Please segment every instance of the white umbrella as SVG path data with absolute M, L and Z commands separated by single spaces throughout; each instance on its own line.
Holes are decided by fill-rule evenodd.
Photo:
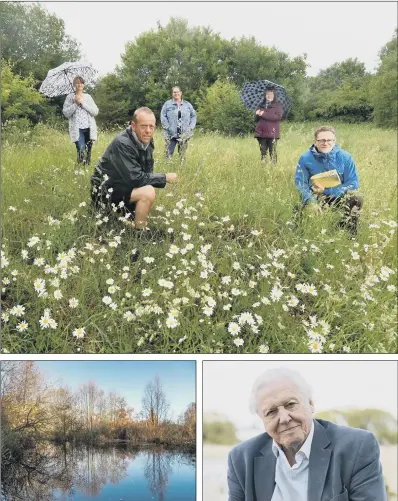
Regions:
M 81 60 L 74 62 L 66 62 L 55 68 L 48 71 L 48 73 L 41 85 L 39 91 L 48 97 L 54 97 L 67 94 L 74 92 L 73 85 L 73 81 L 76 76 L 79 76 L 83 78 L 86 84 L 91 84 L 94 80 L 97 72 L 88 61 Z

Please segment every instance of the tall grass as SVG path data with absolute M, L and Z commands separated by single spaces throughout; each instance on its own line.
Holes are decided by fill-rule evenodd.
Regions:
M 2 330 L 3 350 L 13 353 L 171 353 L 211 353 L 248 352 L 293 353 L 326 352 L 377 353 L 396 352 L 397 291 L 396 286 L 397 156 L 396 132 L 376 129 L 369 125 L 339 125 L 337 143 L 352 154 L 356 162 L 365 201 L 358 237 L 354 239 L 336 226 L 340 215 L 330 211 L 318 216 L 305 215 L 301 223 L 295 219 L 293 207 L 300 202 L 293 181 L 298 158 L 310 145 L 315 124 L 283 124 L 277 167 L 260 162 L 257 142 L 251 137 L 234 138 L 196 134 L 190 142 L 185 163 L 180 164 L 177 153 L 170 163 L 165 161 L 161 133 L 156 134 L 155 167 L 157 172 L 179 172 L 180 182 L 157 191 L 156 205 L 150 222 L 152 227 L 166 229 L 162 240 L 140 241 L 118 213 L 106 220 L 90 208 L 89 183 L 92 168 L 76 168 L 74 146 L 65 134 L 41 127 L 32 139 L 22 144 L 12 140 L 3 142 L 2 177 L 3 249 Z M 93 149 L 93 164 L 116 134 L 101 134 Z M 45 280 L 44 289 L 33 287 L 37 279 Z M 130 261 L 133 252 L 139 259 Z

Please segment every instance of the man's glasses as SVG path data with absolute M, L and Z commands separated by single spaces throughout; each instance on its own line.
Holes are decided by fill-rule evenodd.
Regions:
M 331 144 L 336 141 L 334 140 L 336 139 L 317 139 L 316 141 L 322 144 L 326 144 L 326 143 L 330 145 Z

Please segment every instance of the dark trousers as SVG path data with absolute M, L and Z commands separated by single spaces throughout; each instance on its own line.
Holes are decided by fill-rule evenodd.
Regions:
M 81 164 L 82 163 L 89 165 L 91 161 L 91 151 L 93 142 L 90 138 L 90 127 L 85 129 L 79 129 L 79 139 L 75 142 L 77 153 L 77 163 Z
M 176 138 L 173 138 L 166 140 L 166 158 L 169 159 L 173 156 L 176 147 L 178 144 L 178 152 L 180 156 L 181 160 L 184 156 L 188 145 L 188 140 L 183 141 L 179 141 L 178 142 Z
M 342 217 L 338 223 L 338 227 L 347 229 L 352 235 L 356 235 L 359 219 L 363 204 L 363 196 L 358 192 L 349 191 L 343 196 L 339 198 L 321 197 L 319 202 L 321 206 L 329 206 L 333 209 L 339 210 L 342 214 Z M 294 208 L 294 212 L 298 218 L 298 222 L 300 222 L 302 217 L 305 206 L 299 205 Z
M 363 196 L 358 192 L 349 191 L 344 196 L 339 198 L 323 197 L 319 203 L 324 206 L 327 205 L 333 208 L 335 208 L 343 212 L 343 216 L 339 223 L 339 227 L 345 228 L 353 234 L 357 234 L 357 228 L 362 207 L 363 207 Z
M 273 162 L 275 165 L 277 162 L 277 154 L 276 147 L 278 139 L 270 138 L 265 138 L 257 137 L 257 139 L 259 143 L 261 155 L 261 160 L 262 160 L 266 159 L 267 155 L 268 150 L 269 152 L 270 158 Z

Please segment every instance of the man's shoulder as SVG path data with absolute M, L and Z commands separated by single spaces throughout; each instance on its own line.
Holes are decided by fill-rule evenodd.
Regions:
M 130 147 L 134 147 L 133 137 L 129 133 L 128 127 L 122 131 L 113 139 L 112 143 L 114 146 L 125 145 Z
M 325 430 L 329 438 L 333 442 L 337 442 L 346 446 L 350 446 L 351 442 L 362 441 L 366 437 L 374 436 L 371 432 L 361 429 L 342 425 L 338 425 L 327 420 L 317 419 L 316 422 L 320 424 Z
M 266 444 L 271 440 L 270 436 L 266 432 L 247 440 L 242 442 L 234 447 L 230 452 L 231 457 L 236 458 L 244 456 L 252 456 L 257 455 Z
M 352 160 L 352 155 L 348 152 L 340 147 L 339 146 L 336 152 L 336 157 L 348 161 L 348 160 Z
M 307 150 L 303 153 L 302 154 L 300 158 L 300 161 L 306 162 L 313 161 L 314 159 L 314 157 L 311 151 L 309 150 Z

